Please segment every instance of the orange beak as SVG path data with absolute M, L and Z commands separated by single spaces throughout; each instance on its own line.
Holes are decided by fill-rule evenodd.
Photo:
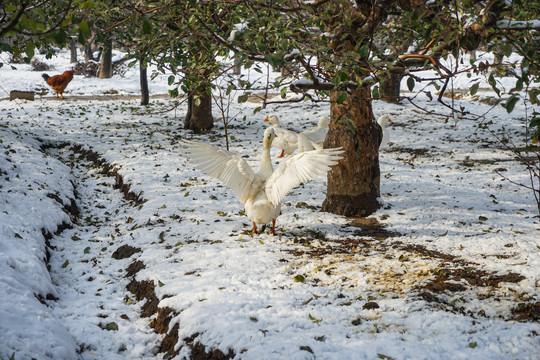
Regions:
M 269 118 L 268 114 L 265 119 L 264 118 L 263 122 L 268 122 L 269 121 L 268 117 Z

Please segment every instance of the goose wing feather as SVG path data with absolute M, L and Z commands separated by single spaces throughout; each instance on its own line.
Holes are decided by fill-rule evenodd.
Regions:
M 211 176 L 220 180 L 229 187 L 238 198 L 245 204 L 249 197 L 253 195 L 254 190 L 262 185 L 257 186 L 257 182 L 261 182 L 249 165 L 239 154 L 209 145 L 186 140 L 182 140 L 183 144 L 187 146 L 187 150 L 185 153 L 193 165 L 207 175 Z
M 265 189 L 267 197 L 271 203 L 275 205 L 279 204 L 288 193 L 302 182 L 310 180 L 316 177 L 324 175 L 328 171 L 330 166 L 336 165 L 338 160 L 342 159 L 340 155 L 344 151 L 340 148 L 334 148 L 330 149 L 321 149 L 300 153 L 287 159 L 280 164 L 266 182 Z

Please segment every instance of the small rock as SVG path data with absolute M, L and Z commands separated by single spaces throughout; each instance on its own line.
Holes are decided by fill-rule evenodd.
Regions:
M 366 302 L 368 303 L 364 304 L 363 309 L 368 310 L 374 309 L 378 309 L 379 307 L 379 305 L 375 302 Z

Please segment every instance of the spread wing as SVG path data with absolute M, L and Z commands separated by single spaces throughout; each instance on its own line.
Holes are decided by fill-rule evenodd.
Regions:
M 310 180 L 316 177 L 324 175 L 330 168 L 330 166 L 336 165 L 338 160 L 342 159 L 340 155 L 344 151 L 340 148 L 333 148 L 331 149 L 321 149 L 300 153 L 287 159 L 279 165 L 270 178 L 267 180 L 265 189 L 268 199 L 275 205 L 279 204 L 287 194 L 291 190 L 302 182 Z
M 253 170 L 245 160 L 238 154 L 216 147 L 209 145 L 191 141 L 183 140 L 182 142 L 187 148 L 184 154 L 196 168 L 200 170 L 207 175 L 211 176 L 220 180 L 229 187 L 240 200 L 245 203 L 252 192 L 253 187 L 257 185 L 257 179 Z

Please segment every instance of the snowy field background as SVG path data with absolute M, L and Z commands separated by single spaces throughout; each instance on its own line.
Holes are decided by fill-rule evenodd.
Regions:
M 0 101 L 0 359 L 33 359 L 153 359 L 165 357 L 163 337 L 150 327 L 157 315 L 141 316 L 151 302 L 125 289 L 133 278 L 139 283 L 152 282 L 160 308 L 170 308 L 171 320 L 162 332 L 178 336 L 176 359 L 193 357 L 198 345 L 240 359 L 538 359 L 540 352 L 540 323 L 519 316 L 540 302 L 540 223 L 532 191 L 512 184 L 501 176 L 526 185 L 529 181 L 525 166 L 490 133 L 471 120 L 455 122 L 421 112 L 411 104 L 395 105 L 374 101 L 374 115 L 389 114 L 394 122 L 389 130 L 392 144 L 380 153 L 382 208 L 363 223 L 319 211 L 325 196 L 325 178 L 303 184 L 287 196 L 276 224 L 278 235 L 249 235 L 251 227 L 240 202 L 218 181 L 202 175 L 182 157 L 179 140 L 185 138 L 225 146 L 221 123 L 209 134 L 195 135 L 181 128 L 186 106 L 173 110 L 174 99 L 152 97 L 150 106 L 140 106 L 138 98 L 99 99 L 102 94 L 139 95 L 138 72 L 129 69 L 123 77 L 99 79 L 76 75 L 65 92 L 66 101 L 54 101 L 52 93 L 32 101 L 10 101 L 6 92 Z M 329 115 L 329 105 L 306 103 L 272 106 L 254 115 L 258 103 L 231 104 L 239 119 L 232 122 L 231 150 L 242 154 L 257 167 L 266 114 L 277 114 L 284 127 L 298 131 L 315 126 L 320 116 Z M 525 108 L 520 101 L 510 115 L 499 105 L 490 112 L 484 122 L 495 135 L 510 134 L 517 146 L 523 146 Z M 31 71 L 30 65 L 6 64 L 0 70 L 0 91 L 33 90 L 46 87 L 39 72 Z M 56 67 L 52 75 L 71 68 L 67 51 L 46 62 Z M 151 96 L 167 94 L 167 74 L 150 81 Z M 480 115 L 492 106 L 465 98 L 456 103 Z M 443 114 L 448 109 L 422 95 L 416 103 Z M 128 200 L 114 185 L 118 175 L 137 199 Z M 467 91 L 473 80 L 464 76 L 454 80 L 454 88 Z M 127 268 L 137 260 L 145 268 L 126 278 Z M 136 249 L 125 258 L 117 255 L 125 244 Z M 478 94 L 495 96 L 485 83 Z M 513 83 L 505 77 L 500 83 L 507 88 Z

